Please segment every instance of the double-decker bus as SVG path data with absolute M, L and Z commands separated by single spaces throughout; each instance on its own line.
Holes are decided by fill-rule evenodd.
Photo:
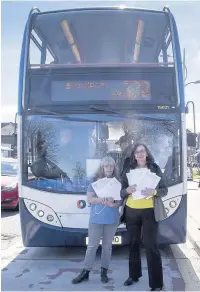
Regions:
M 109 155 L 115 159 L 120 171 L 127 162 L 134 144 L 139 141 L 146 143 L 166 177 L 169 192 L 163 199 L 168 218 L 159 223 L 158 244 L 182 243 L 186 240 L 187 174 L 185 116 L 185 107 L 182 65 L 178 33 L 174 17 L 168 8 L 158 11 L 142 9 L 108 7 L 106 8 L 89 8 L 42 12 L 36 8 L 31 10 L 25 29 L 22 46 L 19 81 L 18 140 L 18 148 L 20 167 L 19 191 L 20 197 L 20 213 L 23 242 L 25 246 L 86 246 L 88 238 L 88 223 L 90 208 L 86 201 L 87 187 L 97 168 L 102 157 Z M 120 224 L 112 243 L 125 246 L 129 241 L 125 225 Z

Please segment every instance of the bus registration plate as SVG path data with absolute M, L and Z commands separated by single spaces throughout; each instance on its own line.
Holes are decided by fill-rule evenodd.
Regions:
M 121 236 L 114 236 L 112 243 L 114 245 L 121 245 L 122 244 L 122 240 Z M 86 245 L 88 245 L 89 239 L 90 238 L 86 237 Z M 100 245 L 102 245 L 102 240 L 100 240 Z

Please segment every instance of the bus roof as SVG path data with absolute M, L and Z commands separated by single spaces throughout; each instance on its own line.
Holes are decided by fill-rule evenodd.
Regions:
M 114 63 L 131 63 L 138 62 L 157 63 L 161 45 L 165 40 L 169 32 L 169 28 L 164 11 L 158 11 L 142 9 L 137 9 L 131 8 L 123 9 L 124 13 L 121 13 L 119 8 L 113 7 L 102 8 L 89 8 L 62 10 L 43 12 L 36 11 L 33 22 L 34 31 L 44 43 L 48 45 L 49 52 L 54 57 L 48 62 L 51 64 L 71 64 Z M 30 58 L 30 64 L 39 64 L 33 62 Z M 36 37 L 31 35 L 33 41 Z M 42 50 L 42 43 L 39 45 Z
M 120 5 L 118 6 L 108 6 L 96 7 L 96 6 L 77 8 L 64 9 L 41 11 L 37 7 L 33 7 L 30 12 L 30 13 L 35 12 L 39 14 L 60 13 L 64 12 L 83 11 L 91 11 L 98 10 L 100 11 L 105 10 L 103 11 L 110 10 L 117 10 L 132 11 L 145 12 L 164 13 L 167 11 L 170 11 L 168 7 L 166 5 L 162 10 L 148 9 L 135 7 Z

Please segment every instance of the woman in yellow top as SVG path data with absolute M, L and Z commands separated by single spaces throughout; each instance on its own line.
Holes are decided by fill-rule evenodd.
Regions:
M 129 277 L 124 284 L 126 286 L 132 285 L 135 281 L 136 283 L 142 275 L 140 250 L 141 228 L 143 228 L 143 241 L 146 253 L 149 279 L 149 285 L 152 291 L 157 291 L 162 290 L 163 284 L 163 274 L 161 257 L 157 243 L 157 234 L 158 222 L 166 218 L 165 210 L 161 198 L 166 195 L 168 191 L 166 185 L 162 172 L 158 165 L 154 161 L 153 157 L 145 144 L 136 144 L 133 149 L 130 159 L 130 165 L 123 171 L 122 178 L 122 187 L 121 196 L 125 201 L 125 223 L 130 237 L 129 260 Z M 136 185 L 130 186 L 128 185 L 127 174 L 131 169 L 135 169 L 138 168 L 148 168 L 152 172 L 161 177 L 161 179 L 155 190 L 150 189 L 146 189 L 142 192 L 145 197 L 152 197 L 147 199 L 134 200 L 134 193 L 137 187 Z

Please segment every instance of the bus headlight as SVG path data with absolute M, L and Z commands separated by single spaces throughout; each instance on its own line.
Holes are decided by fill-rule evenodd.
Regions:
M 176 196 L 178 197 L 174 197 L 164 201 L 164 203 L 163 201 L 164 205 L 167 215 L 167 217 L 171 216 L 177 209 L 181 201 L 182 196 Z
M 32 211 L 36 210 L 37 207 L 35 203 L 31 203 L 30 206 L 30 210 Z
M 171 200 L 169 204 L 171 208 L 175 208 L 177 204 L 175 200 L 172 200 L 172 202 Z
M 40 211 L 39 209 L 38 214 L 39 217 L 43 217 L 44 215 L 44 213 L 41 209 Z
M 54 218 L 52 215 L 48 215 L 47 218 L 48 221 L 51 222 L 55 219 Z
M 47 224 L 59 227 L 62 227 L 61 223 L 57 215 L 54 210 L 50 207 L 39 202 L 33 201 L 29 199 L 24 199 L 24 202 L 28 211 L 30 212 L 33 217 L 42 222 Z

